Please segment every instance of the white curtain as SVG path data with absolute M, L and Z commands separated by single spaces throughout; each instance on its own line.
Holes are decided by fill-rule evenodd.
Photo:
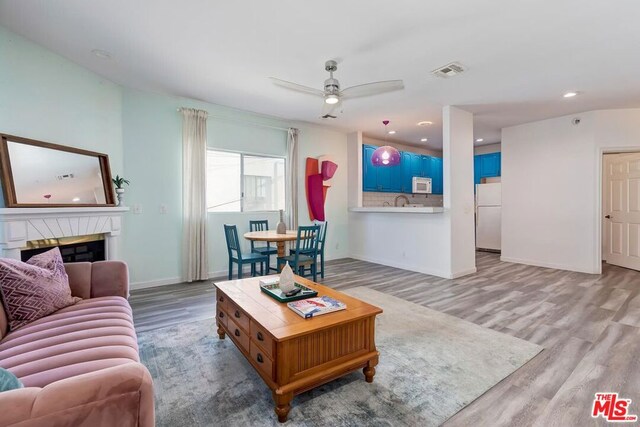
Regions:
M 208 279 L 208 262 L 206 230 L 207 216 L 206 193 L 207 124 L 208 112 L 201 110 L 182 108 L 183 122 L 183 270 L 184 280 L 188 282 Z
M 298 129 L 292 128 L 288 128 L 287 147 L 286 182 L 286 209 L 285 207 L 287 229 L 297 229 L 298 225 L 298 146 Z

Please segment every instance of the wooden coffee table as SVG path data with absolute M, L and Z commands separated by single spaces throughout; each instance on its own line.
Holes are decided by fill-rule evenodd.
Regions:
M 381 309 L 342 293 L 297 276 L 296 282 L 317 290 L 320 296 L 326 295 L 341 301 L 347 305 L 347 309 L 304 320 L 285 305 L 259 291 L 259 278 L 250 278 L 216 283 L 217 295 L 217 331 L 220 339 L 224 339 L 227 333 L 272 391 L 276 413 L 280 422 L 286 422 L 290 408 L 290 403 L 294 395 L 304 392 L 358 369 L 362 368 L 367 382 L 372 382 L 379 355 L 375 345 L 375 316 L 382 313 Z

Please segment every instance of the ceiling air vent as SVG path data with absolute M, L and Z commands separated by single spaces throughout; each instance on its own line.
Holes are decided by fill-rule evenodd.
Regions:
M 458 75 L 465 71 L 465 68 L 461 64 L 456 62 L 452 62 L 431 72 L 436 76 L 446 78 Z

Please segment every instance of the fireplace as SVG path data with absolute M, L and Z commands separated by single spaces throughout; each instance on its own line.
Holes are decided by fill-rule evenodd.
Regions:
M 0 257 L 4 257 L 22 260 L 55 246 L 60 247 L 65 262 L 80 261 L 115 260 L 120 259 L 118 252 L 121 230 L 122 216 L 130 209 L 126 207 L 71 207 L 67 208 L 0 208 Z
M 26 261 L 33 256 L 49 250 L 54 247 L 59 247 L 64 263 L 75 262 L 88 262 L 101 261 L 106 259 L 105 252 L 105 242 L 103 234 L 96 234 L 98 235 L 82 236 L 64 238 L 44 239 L 27 242 L 27 247 L 21 250 L 21 257 L 22 261 Z

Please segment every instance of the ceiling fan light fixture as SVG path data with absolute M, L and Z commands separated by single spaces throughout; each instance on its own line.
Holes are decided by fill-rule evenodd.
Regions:
M 325 103 L 331 105 L 336 104 L 339 102 L 339 98 L 338 96 L 334 94 L 330 94 L 325 97 Z

